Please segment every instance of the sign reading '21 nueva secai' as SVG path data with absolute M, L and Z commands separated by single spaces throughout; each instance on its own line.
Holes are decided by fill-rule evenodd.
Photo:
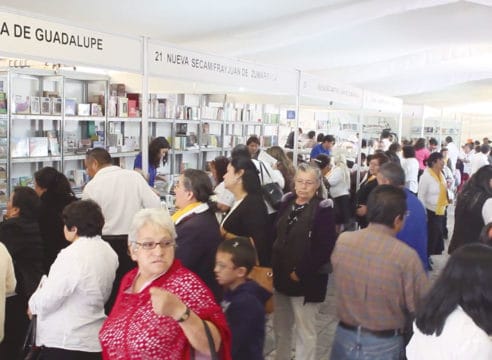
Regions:
M 0 11 L 0 53 L 9 56 L 48 60 L 70 64 L 114 68 L 140 73 L 142 72 L 142 43 L 140 39 L 124 37 L 101 33 L 59 23 L 37 19 L 7 12 Z
M 297 72 L 293 70 L 285 70 L 272 67 L 219 56 L 215 56 L 173 47 L 150 41 L 148 48 L 149 75 L 153 76 L 168 77 L 193 81 L 200 81 L 254 89 L 260 89 L 264 91 L 277 92 L 285 94 L 295 94 L 297 90 Z

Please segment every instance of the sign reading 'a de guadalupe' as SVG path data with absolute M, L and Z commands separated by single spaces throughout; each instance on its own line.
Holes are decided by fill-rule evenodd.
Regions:
M 293 70 L 285 70 L 272 67 L 219 56 L 215 56 L 173 47 L 150 41 L 148 48 L 149 75 L 153 76 L 168 77 L 185 80 L 207 82 L 258 90 L 288 94 L 297 94 L 297 72 Z
M 95 66 L 99 67 L 116 68 L 133 72 L 141 73 L 143 68 L 141 58 L 142 45 L 141 40 L 96 32 L 80 28 L 33 18 L 21 15 L 0 11 L 0 53 L 6 56 L 46 59 L 69 64 Z

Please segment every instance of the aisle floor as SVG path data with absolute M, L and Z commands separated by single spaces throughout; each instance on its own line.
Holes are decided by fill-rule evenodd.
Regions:
M 324 360 L 329 359 L 332 344 L 338 320 L 336 315 L 335 302 L 335 289 L 333 285 L 333 281 L 329 280 L 326 299 L 321 305 L 317 321 L 318 337 L 316 355 L 316 359 Z M 273 360 L 275 356 L 275 343 L 272 324 L 272 316 L 270 316 L 267 323 L 267 329 L 265 345 L 265 360 Z M 449 240 L 446 240 L 445 245 L 446 249 L 442 255 L 432 257 L 433 261 L 433 269 L 429 274 L 431 281 L 435 280 L 446 263 L 448 258 L 447 251 Z M 449 231 L 449 238 L 450 240 L 454 224 L 454 207 L 450 206 L 448 210 L 448 222 L 447 226 Z M 294 353 L 292 353 L 292 359 L 294 359 Z

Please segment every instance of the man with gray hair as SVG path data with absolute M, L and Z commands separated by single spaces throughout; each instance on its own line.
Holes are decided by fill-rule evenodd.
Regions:
M 427 219 L 425 209 L 423 205 L 420 201 L 409 189 L 404 187 L 405 183 L 405 176 L 404 171 L 401 166 L 393 162 L 389 162 L 382 165 L 379 170 L 377 177 L 377 181 L 379 185 L 386 184 L 395 186 L 404 190 L 406 196 L 407 212 L 407 216 L 403 228 L 395 235 L 398 239 L 404 242 L 416 251 L 419 256 L 426 271 L 431 270 L 427 253 Z

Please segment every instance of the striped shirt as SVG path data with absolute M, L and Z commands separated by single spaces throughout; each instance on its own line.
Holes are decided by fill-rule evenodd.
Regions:
M 415 250 L 394 237 L 394 230 L 384 225 L 371 223 L 368 228 L 355 232 L 345 232 L 340 235 L 331 258 L 334 275 L 337 312 L 339 319 L 345 323 L 374 330 L 404 329 L 406 313 L 415 313 L 416 303 L 428 288 L 428 279 L 421 262 Z

